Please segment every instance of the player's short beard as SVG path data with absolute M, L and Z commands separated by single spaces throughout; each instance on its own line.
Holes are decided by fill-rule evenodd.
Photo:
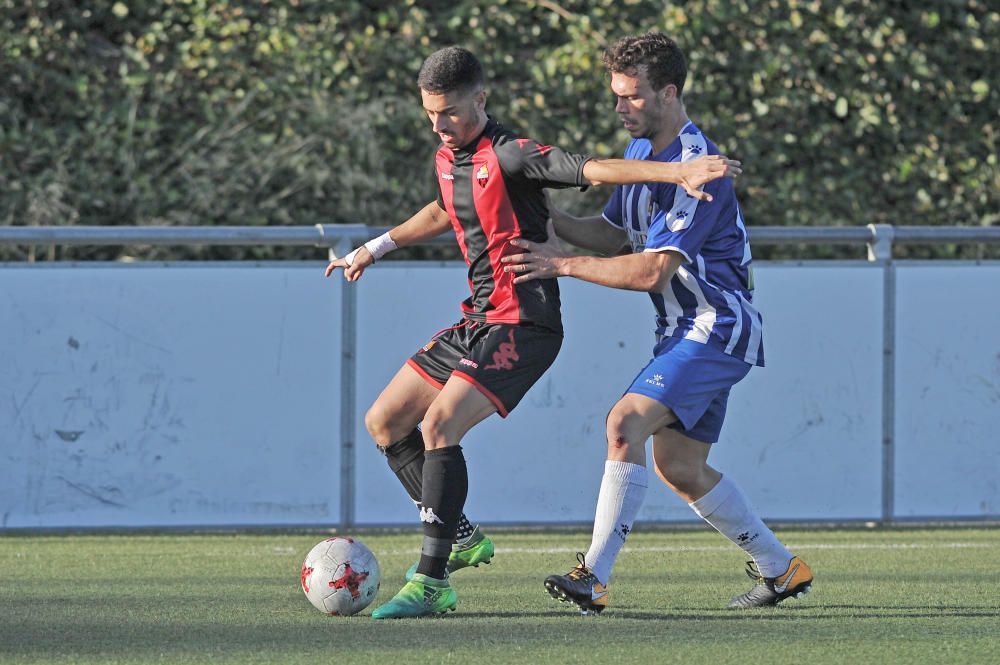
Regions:
M 643 130 L 640 138 L 644 138 L 653 143 L 656 135 L 665 130 L 666 120 L 667 115 L 663 104 L 657 102 L 654 112 L 648 112 L 643 114 L 643 121 L 639 129 Z

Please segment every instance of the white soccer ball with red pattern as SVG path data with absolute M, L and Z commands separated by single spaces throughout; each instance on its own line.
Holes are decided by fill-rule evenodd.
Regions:
M 320 611 L 333 616 L 343 616 L 352 615 L 366 608 L 376 597 L 380 582 L 380 570 L 375 555 L 359 540 L 344 536 L 336 536 L 325 540 L 313 547 L 304 560 L 301 572 L 301 586 L 307 598 Z

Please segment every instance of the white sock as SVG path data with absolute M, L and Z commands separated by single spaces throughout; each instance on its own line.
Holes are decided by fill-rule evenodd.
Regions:
M 647 486 L 647 471 L 644 465 L 607 460 L 598 499 L 591 545 L 585 557 L 585 563 L 603 585 L 607 584 L 611 570 L 643 502 Z
M 763 577 L 777 577 L 785 572 L 793 556 L 756 514 L 746 497 L 735 483 L 724 475 L 716 486 L 699 499 L 688 505 L 702 518 L 718 531 L 746 552 L 754 561 Z

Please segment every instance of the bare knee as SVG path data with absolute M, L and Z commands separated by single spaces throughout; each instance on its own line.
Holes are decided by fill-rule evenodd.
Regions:
M 378 446 L 386 446 L 393 442 L 390 429 L 388 425 L 388 420 L 376 402 L 366 413 L 364 421 L 367 430 Z
M 453 419 L 450 413 L 445 409 L 432 407 L 425 415 L 422 424 L 422 430 L 425 446 L 427 449 L 431 450 L 447 446 L 450 438 L 451 426 Z
M 421 421 L 417 413 L 407 412 L 387 406 L 381 401 L 377 400 L 365 414 L 365 427 L 378 446 L 387 446 L 407 436 Z
M 614 409 L 608 415 L 606 423 L 606 431 L 608 450 L 608 459 L 618 461 L 624 461 L 641 464 L 645 464 L 645 437 L 635 430 L 633 419 L 630 414 L 622 410 Z

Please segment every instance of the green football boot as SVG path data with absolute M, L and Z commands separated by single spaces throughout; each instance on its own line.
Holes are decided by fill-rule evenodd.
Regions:
M 456 593 L 447 580 L 439 580 L 420 574 L 415 574 L 411 580 L 389 601 L 372 611 L 372 619 L 419 617 L 442 613 L 456 610 L 457 600 Z
M 481 564 L 489 564 L 494 554 L 495 549 L 493 541 L 482 533 L 477 525 L 472 533 L 464 542 L 453 544 L 447 565 L 448 575 L 467 567 L 477 567 Z M 406 581 L 410 581 L 416 573 L 418 562 L 412 565 L 406 572 L 404 576 Z

